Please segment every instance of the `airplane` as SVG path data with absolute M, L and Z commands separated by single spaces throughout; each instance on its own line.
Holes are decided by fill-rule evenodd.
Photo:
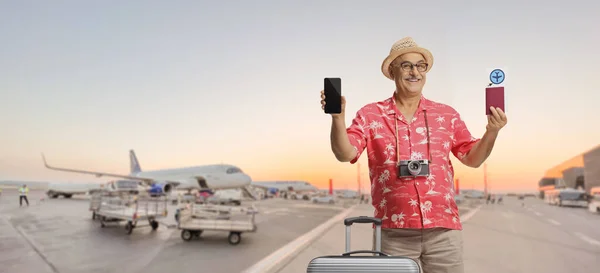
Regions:
M 308 182 L 302 181 L 254 181 L 251 185 L 262 188 L 275 188 L 280 191 L 292 190 L 297 191 L 316 191 L 319 189 Z
M 138 181 L 143 185 L 150 188 L 151 193 L 159 194 L 161 193 L 168 194 L 175 188 L 179 190 L 190 190 L 195 189 L 200 190 L 209 189 L 213 190 L 230 189 L 238 188 L 243 190 L 250 198 L 257 199 L 248 188 L 252 180 L 250 176 L 246 174 L 237 166 L 226 164 L 217 164 L 158 170 L 146 171 L 142 171 L 138 160 L 134 150 L 129 150 L 130 162 L 130 171 L 129 175 L 108 173 L 95 171 L 81 170 L 51 166 L 47 162 L 44 154 L 42 152 L 42 157 L 45 167 L 52 170 L 95 175 L 97 177 L 101 177 L 106 176 Z
M 285 196 L 287 196 L 290 192 L 294 192 L 300 195 L 300 198 L 305 199 L 309 199 L 311 193 L 318 192 L 318 188 L 311 184 L 305 181 L 254 181 L 251 185 L 255 187 L 260 188 L 272 194 L 275 192 L 279 192 Z M 292 200 L 299 197 L 296 195 L 291 195 Z

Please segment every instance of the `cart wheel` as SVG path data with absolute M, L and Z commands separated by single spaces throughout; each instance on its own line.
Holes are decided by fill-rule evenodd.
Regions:
M 194 237 L 199 238 L 201 235 L 203 231 L 201 230 L 197 231 L 194 232 Z
M 101 223 L 101 227 L 104 228 L 106 226 L 105 221 L 106 221 L 106 217 L 105 216 L 101 216 L 100 219 Z
M 156 230 L 158 228 L 159 224 L 158 222 L 153 220 L 153 221 L 150 222 L 150 224 L 152 228 L 152 230 Z
M 96 219 L 96 215 L 94 210 L 92 214 L 92 219 L 95 220 Z
M 182 230 L 181 234 L 181 238 L 185 241 L 189 241 L 191 240 L 193 236 L 191 231 L 187 230 Z
M 240 243 L 241 239 L 241 234 L 238 232 L 231 232 L 228 238 L 229 243 L 233 245 L 236 245 Z
M 127 232 L 127 234 L 131 234 L 133 229 L 134 229 L 134 227 L 131 221 L 128 221 L 125 227 Z

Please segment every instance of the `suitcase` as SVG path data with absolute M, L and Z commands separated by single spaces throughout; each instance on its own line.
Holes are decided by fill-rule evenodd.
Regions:
M 328 273 L 343 272 L 361 273 L 365 272 L 374 273 L 385 272 L 408 273 L 421 273 L 421 269 L 418 263 L 414 260 L 407 257 L 397 256 L 391 256 L 385 253 L 381 252 L 381 219 L 364 216 L 345 218 L 344 223 L 346 229 L 345 242 L 346 240 L 345 252 L 341 255 L 320 256 L 313 259 L 308 263 L 307 273 L 315 273 L 330 272 Z M 366 223 L 375 224 L 376 235 L 375 242 L 375 251 L 367 250 L 350 251 L 351 226 L 355 223 Z M 370 256 L 352 256 L 355 254 L 373 254 Z

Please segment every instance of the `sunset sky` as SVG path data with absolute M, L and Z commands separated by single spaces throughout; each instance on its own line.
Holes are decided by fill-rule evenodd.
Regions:
M 99 182 L 107 180 L 44 169 L 40 153 L 55 165 L 127 174 L 129 170 L 128 149 L 135 149 L 143 170 L 221 163 L 236 164 L 255 180 L 305 180 L 324 188 L 331 177 L 336 187 L 356 188 L 357 166 L 336 161 L 329 147 L 330 117 L 322 112 L 319 102 L 324 77 L 341 77 L 349 125 L 357 110 L 366 104 L 392 96 L 394 83 L 384 77 L 379 68 L 394 42 L 407 35 L 432 51 L 435 61 L 423 92 L 427 98 L 450 105 L 459 111 L 473 135 L 480 138 L 486 129 L 485 96 L 489 68 L 501 67 L 507 70 L 506 90 L 507 126 L 503 129 L 488 163 L 491 190 L 534 190 L 545 171 L 600 144 L 600 126 L 592 107 L 600 102 L 596 73 L 600 64 L 599 2 L 585 0 L 575 6 L 570 1 L 541 5 L 518 1 L 487 2 L 463 4 L 458 1 L 376 1 L 295 1 L 289 4 L 278 1 L 140 1 L 83 3 L 79 1 L 8 1 L 0 3 L 0 129 L 0 180 L 25 180 L 63 182 Z M 483 188 L 483 169 L 466 168 L 452 158 L 462 188 Z M 369 184 L 366 153 L 360 159 L 363 185 Z

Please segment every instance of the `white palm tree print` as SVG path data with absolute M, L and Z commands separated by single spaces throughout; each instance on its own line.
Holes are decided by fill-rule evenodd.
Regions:
M 383 136 L 379 134 L 378 130 L 383 128 L 383 124 L 380 122 L 376 121 L 372 121 L 369 126 L 369 127 L 375 134 L 374 139 L 384 138 L 383 137 Z
M 405 214 L 402 212 L 398 214 L 392 214 L 391 218 L 392 222 L 393 222 L 397 225 L 402 226 L 404 225 L 404 220 Z
M 426 194 L 429 195 L 436 195 L 440 193 L 434 190 L 436 184 L 435 180 L 435 176 L 434 174 L 430 174 L 427 178 L 425 185 L 427 185 L 429 189 L 428 190 Z
M 392 160 L 394 157 L 395 153 L 394 149 L 394 145 L 391 143 L 390 143 L 386 145 L 386 147 L 384 153 L 386 156 L 386 162 L 385 160 L 384 164 L 392 164 L 396 163 Z
M 446 200 L 447 205 L 444 211 L 445 212 L 449 214 L 452 214 L 452 212 L 450 208 L 450 201 L 452 198 L 451 194 L 449 192 L 444 195 L 445 202 Z
M 443 148 L 445 149 L 449 149 L 450 147 L 450 142 L 448 141 L 444 141 L 443 144 Z
M 390 176 L 390 171 L 388 170 L 384 170 L 381 174 L 378 179 L 378 182 L 385 185 L 385 183 L 389 180 Z
M 418 205 L 418 201 L 411 198 L 409 202 L 409 205 L 413 207 L 413 214 L 410 216 L 417 216 L 419 215 L 416 210 L 416 209 Z
M 427 218 L 427 213 L 431 211 L 432 207 L 432 202 L 428 200 L 423 203 L 421 203 L 420 208 L 423 215 L 423 224 L 425 225 L 430 224 L 433 222 Z
M 411 158 L 412 160 L 423 159 L 423 153 L 414 151 L 411 154 Z

